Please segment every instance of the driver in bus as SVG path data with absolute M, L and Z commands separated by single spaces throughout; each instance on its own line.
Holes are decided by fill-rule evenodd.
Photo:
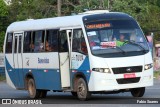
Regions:
M 120 47 L 126 44 L 127 40 L 126 42 L 124 34 L 120 34 L 120 39 L 118 40 L 116 40 L 116 44 L 119 48 Z

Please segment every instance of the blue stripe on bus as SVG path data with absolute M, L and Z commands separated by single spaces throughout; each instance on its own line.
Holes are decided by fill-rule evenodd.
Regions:
M 32 74 L 34 77 L 35 82 L 36 84 L 36 88 L 39 89 L 55 90 L 61 90 L 61 86 L 60 75 L 59 69 L 47 69 L 49 71 L 45 72 L 43 71 L 46 70 L 46 69 L 35 69 L 29 68 L 31 69 L 26 68 L 19 70 L 21 69 L 13 69 L 9 63 L 6 57 L 5 59 L 7 72 L 8 72 L 9 76 L 11 80 L 17 89 L 18 88 L 24 88 L 25 75 L 30 71 L 28 70 L 32 70 Z M 9 69 L 12 69 L 12 71 L 8 71 Z
M 86 78 L 88 84 L 90 77 L 90 72 L 91 74 L 90 69 L 89 59 L 87 55 L 85 58 L 85 59 L 81 65 L 78 69 L 73 69 L 71 70 L 76 70 L 76 72 L 72 72 L 71 75 L 72 73 L 72 79 L 76 73 L 83 73 Z M 88 71 L 88 72 L 87 73 L 87 71 Z
M 30 71 L 28 70 L 31 70 L 35 80 L 36 86 L 37 89 L 41 89 L 54 90 L 62 90 L 61 87 L 61 83 L 60 72 L 56 72 L 60 70 L 58 69 L 48 69 L 47 68 L 48 72 L 44 72 L 45 69 L 34 69 L 30 68 L 30 69 L 29 68 L 17 69 L 13 69 L 9 63 L 6 57 L 5 59 L 7 71 L 11 80 L 17 89 L 18 88 L 24 88 L 25 75 Z M 78 72 L 79 72 L 83 73 L 86 78 L 87 82 L 89 82 L 90 76 L 90 72 L 86 72 L 90 70 L 89 61 L 89 59 L 87 55 L 84 61 L 78 69 L 74 69 Z M 72 72 L 71 74 L 71 78 L 73 78 L 75 74 L 75 72 Z M 12 69 L 12 71 L 9 71 L 7 70 Z

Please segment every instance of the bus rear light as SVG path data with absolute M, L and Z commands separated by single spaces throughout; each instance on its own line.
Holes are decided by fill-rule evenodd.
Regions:
M 76 70 L 72 70 L 72 72 L 78 72 Z
M 48 72 L 48 70 L 44 70 L 44 72 Z

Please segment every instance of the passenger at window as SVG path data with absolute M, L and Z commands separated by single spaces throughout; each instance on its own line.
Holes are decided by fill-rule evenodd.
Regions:
M 82 42 L 81 45 L 81 49 L 83 53 L 87 54 L 87 47 L 85 42 Z
M 46 41 L 45 46 L 46 51 L 48 51 L 49 52 L 53 50 L 50 46 L 50 45 L 48 41 Z
M 32 42 L 30 45 L 31 52 L 35 51 L 34 50 L 34 44 Z
M 39 50 L 40 52 L 44 51 L 44 43 L 40 43 L 40 47 Z

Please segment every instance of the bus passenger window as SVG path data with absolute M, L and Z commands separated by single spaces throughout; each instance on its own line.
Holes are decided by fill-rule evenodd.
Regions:
M 34 48 L 34 52 L 43 52 L 44 50 L 44 41 L 45 31 L 35 31 L 33 34 L 33 38 Z
M 81 52 L 85 54 L 88 54 L 87 48 L 85 40 L 84 35 L 82 35 L 81 40 Z
M 12 53 L 12 45 L 13 37 L 13 33 L 9 33 L 7 34 L 6 47 L 6 53 Z
M 34 49 L 33 43 L 31 43 L 31 32 L 29 31 L 27 32 L 25 32 L 24 35 L 24 40 L 23 51 L 24 53 L 28 53 L 32 51 L 32 49 Z
M 46 33 L 45 47 L 45 51 L 50 52 L 57 52 L 58 50 L 58 30 L 47 30 Z
M 67 35 L 66 31 L 61 31 L 60 34 L 60 52 L 68 52 L 68 46 Z
M 85 40 L 82 29 L 74 29 L 73 32 L 73 37 L 72 50 L 74 52 L 78 52 L 82 53 L 87 54 L 87 48 Z
M 17 53 L 17 39 L 18 39 L 16 35 L 15 37 L 14 41 L 15 39 L 14 44 L 14 53 Z

